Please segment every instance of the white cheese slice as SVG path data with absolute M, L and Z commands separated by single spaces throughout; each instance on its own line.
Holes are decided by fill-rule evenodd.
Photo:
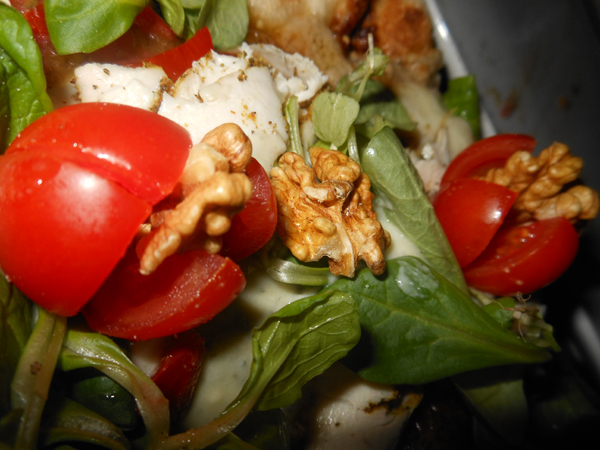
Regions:
M 104 102 L 124 104 L 150 110 L 157 110 L 161 102 L 163 91 L 168 78 L 163 69 L 159 67 L 145 67 L 133 68 L 110 64 L 89 63 L 75 69 L 76 85 L 82 102 Z

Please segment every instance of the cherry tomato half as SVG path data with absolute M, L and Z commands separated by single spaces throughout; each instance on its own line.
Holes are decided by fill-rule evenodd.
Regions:
M 499 231 L 481 255 L 463 271 L 468 284 L 483 291 L 498 295 L 514 295 L 519 292 L 523 294 L 530 293 L 547 285 L 559 277 L 569 266 L 575 257 L 578 247 L 578 235 L 575 229 L 566 219 L 561 217 L 534 222 L 532 225 L 508 227 Z
M 14 140 L 0 160 L 0 266 L 6 275 L 35 302 L 52 312 L 66 316 L 74 315 L 99 287 L 125 253 L 139 226 L 151 212 L 153 203 L 170 192 L 178 180 L 188 156 L 191 140 L 186 130 L 168 119 L 141 109 L 110 104 L 88 103 L 58 109 L 35 121 Z
M 49 311 L 65 316 L 73 316 L 100 286 L 125 251 L 139 226 L 151 212 L 151 205 L 141 200 L 113 182 L 50 154 L 15 152 L 0 157 L 0 267 L 16 286 L 34 301 Z
M 518 195 L 514 191 L 499 185 L 475 179 L 457 179 L 443 186 L 433 202 L 435 212 L 453 249 L 459 264 L 464 268 L 474 260 L 486 247 L 500 227 Z
M 245 279 L 242 271 L 232 260 L 218 255 L 212 255 L 202 251 L 190 251 L 180 254 L 171 255 L 151 275 L 140 275 L 139 270 L 139 259 L 132 248 L 118 265 L 98 291 L 82 311 L 92 329 L 108 335 L 133 340 L 144 340 L 181 333 L 208 321 L 232 302 L 245 287 Z
M 257 160 L 253 158 L 247 168 L 246 173 L 250 179 L 253 188 L 252 195 L 242 211 L 233 217 L 230 230 L 223 237 L 223 249 L 221 254 L 229 257 L 236 262 L 254 253 L 264 246 L 271 238 L 275 231 L 277 223 L 277 207 L 276 198 L 267 173 Z
M 454 180 L 462 178 L 467 178 L 485 175 L 489 169 L 493 168 L 502 167 L 508 158 L 517 151 L 522 150 L 532 153 L 536 145 L 536 140 L 529 136 L 520 134 L 501 134 L 479 140 L 468 147 L 456 156 L 449 165 L 444 174 L 441 181 L 441 186 Z
M 25 151 L 33 151 L 49 153 L 78 165 L 121 185 L 134 194 L 154 205 L 172 191 L 185 165 L 192 143 L 188 132 L 176 123 L 157 114 L 138 108 L 110 103 L 81 103 L 58 109 L 40 118 L 14 139 L 6 153 Z

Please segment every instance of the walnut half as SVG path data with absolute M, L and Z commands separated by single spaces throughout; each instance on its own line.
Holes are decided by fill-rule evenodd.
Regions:
M 140 273 L 150 274 L 169 256 L 182 249 L 201 248 L 210 253 L 216 253 L 221 249 L 222 241 L 220 237 L 228 231 L 231 225 L 231 217 L 243 208 L 252 194 L 252 184 L 244 171 L 251 158 L 252 148 L 250 140 L 236 124 L 224 124 L 209 132 L 201 142 L 192 148 L 184 171 L 174 192 L 162 203 L 170 206 L 153 214 L 150 218 L 151 231 L 138 242 L 136 251 L 140 259 Z
M 519 194 L 512 208 L 518 212 L 516 220 L 521 223 L 531 220 L 540 220 L 563 216 L 573 223 L 579 220 L 590 220 L 598 214 L 600 203 L 597 192 L 589 187 L 577 185 L 564 190 L 564 186 L 578 179 L 583 166 L 583 161 L 579 158 L 571 155 L 569 147 L 561 143 L 555 143 L 543 150 L 537 158 L 526 151 L 515 152 L 507 161 L 503 168 L 490 169 L 483 180 L 495 183 L 509 188 Z
M 370 191 L 371 184 L 367 175 L 361 172 L 360 166 L 340 152 L 313 147 L 310 151 L 313 168 L 309 167 L 301 156 L 291 152 L 286 153 L 279 159 L 279 166 L 270 170 L 278 206 L 278 233 L 284 243 L 298 259 L 305 262 L 316 261 L 327 255 L 331 272 L 337 275 L 354 276 L 358 261 L 363 259 L 374 274 L 382 274 L 386 268 L 383 251 L 390 243 L 389 235 L 377 220 L 376 214 L 372 208 L 373 195 Z

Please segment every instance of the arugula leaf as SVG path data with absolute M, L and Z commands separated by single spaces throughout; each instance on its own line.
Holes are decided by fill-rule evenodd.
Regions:
M 312 117 L 316 135 L 322 140 L 333 144 L 338 147 L 342 146 L 348 138 L 350 129 L 358 115 L 360 107 L 358 101 L 346 95 L 339 93 L 324 92 L 317 96 L 312 105 Z
M 386 384 L 420 384 L 467 371 L 492 366 L 519 363 L 534 363 L 548 360 L 551 356 L 547 351 L 534 345 L 523 342 L 519 337 L 502 327 L 463 292 L 419 258 L 409 256 L 387 261 L 387 273 L 377 278 L 367 269 L 362 269 L 354 280 L 346 279 L 340 280 L 331 285 L 330 289 L 349 293 L 358 302 L 361 326 L 365 330 L 372 360 L 362 362 L 365 366 L 358 372 L 365 379 Z
M 59 360 L 59 367 L 64 371 L 90 367 L 94 367 L 113 379 L 126 389 L 135 397 L 138 409 L 144 421 L 148 434 L 147 438 L 154 445 L 158 445 L 169 435 L 169 410 L 168 401 L 157 386 L 139 369 L 131 362 L 123 352 L 109 337 L 96 333 L 68 329 Z
M 419 249 L 425 260 L 437 271 L 446 277 L 464 292 L 468 291 L 462 272 L 445 234 L 425 193 L 421 179 L 396 135 L 389 127 L 385 127 L 376 134 L 361 154 L 362 169 L 368 174 L 378 194 L 389 202 L 390 208 L 386 208 L 386 215 Z
M 248 9 L 246 0 L 183 0 L 182 4 L 184 8 L 186 18 L 185 33 L 186 38 L 193 36 L 198 29 L 207 26 L 211 34 L 213 45 L 216 50 L 227 50 L 239 46 L 245 38 L 248 31 L 249 19 Z
M 344 356 L 357 343 L 360 336 L 360 329 L 356 305 L 351 296 L 338 292 L 330 291 L 293 302 L 265 320 L 262 326 L 253 330 L 253 361 L 250 376 L 238 396 L 221 416 L 205 426 L 170 437 L 164 443 L 163 450 L 177 449 L 184 444 L 194 448 L 203 448 L 214 443 L 227 436 L 253 409 L 264 410 L 288 405 L 301 396 L 301 387 L 312 378 L 326 370 L 332 363 Z
M 74 0 L 67 2 L 60 0 L 46 0 L 44 6 L 49 35 L 58 53 L 62 55 L 82 52 L 90 53 L 109 44 L 125 33 L 131 26 L 135 18 L 149 2 L 148 0 Z
M 176 35 L 181 37 L 183 35 L 185 22 L 185 15 L 181 0 L 156 0 L 160 5 L 161 12 L 166 22 L 172 29 Z
M 27 22 L 22 15 L 12 8 L 0 3 L 0 154 L 4 151 L 17 134 L 33 121 L 53 109 L 51 101 L 46 92 L 46 81 L 43 69 L 41 53 L 33 38 L 33 34 Z
M 0 418 L 9 413 L 10 409 L 10 386 L 20 358 L 31 332 L 31 308 L 29 300 L 0 274 Z

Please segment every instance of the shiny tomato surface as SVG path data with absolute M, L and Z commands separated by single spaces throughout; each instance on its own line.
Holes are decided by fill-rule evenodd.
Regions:
M 143 340 L 171 335 L 186 331 L 208 321 L 232 302 L 245 287 L 245 278 L 241 270 L 231 259 L 201 251 L 190 251 L 180 254 L 171 255 L 151 275 L 141 275 L 139 271 L 139 261 L 134 251 L 130 250 L 83 310 L 85 316 L 91 328 L 107 335 L 134 340 Z
M 520 134 L 500 134 L 477 141 L 468 147 L 456 156 L 449 165 L 444 174 L 441 181 L 441 186 L 457 179 L 475 177 L 485 175 L 489 169 L 494 168 L 502 167 L 510 156 L 517 151 L 526 151 L 530 153 L 534 150 L 536 143 L 535 139 L 529 136 Z
M 468 284 L 483 291 L 498 295 L 514 295 L 518 293 L 527 294 L 543 287 L 555 280 L 569 267 L 576 255 L 578 248 L 578 234 L 573 226 L 565 219 L 561 217 L 534 222 L 526 226 L 511 226 L 498 232 L 484 251 L 476 260 L 464 269 L 465 278 Z
M 459 264 L 463 268 L 472 262 L 486 247 L 502 224 L 505 218 L 517 197 L 517 193 L 502 186 L 484 181 L 473 179 L 457 179 L 443 186 L 433 202 L 435 212 L 443 228 L 457 258 Z
M 229 257 L 236 262 L 254 253 L 264 246 L 271 238 L 275 231 L 277 223 L 277 205 L 276 198 L 267 173 L 256 159 L 252 159 L 247 168 L 246 172 L 252 183 L 252 195 L 242 211 L 233 216 L 230 231 L 223 236 L 223 247 L 222 254 Z

